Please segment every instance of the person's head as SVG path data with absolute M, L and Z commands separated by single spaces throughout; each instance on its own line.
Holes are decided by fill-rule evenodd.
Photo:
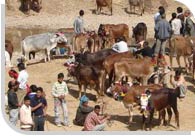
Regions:
M 183 8 L 182 7 L 178 7 L 177 9 L 177 13 L 182 13 L 183 12 Z
M 24 98 L 24 103 L 26 106 L 30 106 L 30 98 L 27 94 Z
M 23 63 L 19 63 L 17 66 L 19 71 L 21 71 L 25 69 L 25 64 Z
M 11 69 L 11 71 L 10 69 L 8 73 L 11 78 L 17 79 L 18 78 L 18 74 L 15 70 Z
M 178 70 L 176 70 L 175 73 L 175 79 L 177 79 L 181 76 L 182 72 L 180 69 Z
M 186 10 L 184 13 L 184 16 L 187 17 L 191 15 L 191 14 L 190 10 Z
M 165 10 L 163 6 L 161 6 L 158 8 L 159 10 L 160 15 L 165 14 Z
M 80 104 L 84 106 L 88 106 L 88 104 L 89 98 L 85 95 L 83 95 L 80 99 Z
M 178 16 L 177 15 L 176 13 L 172 13 L 172 19 L 174 19 Z
M 62 83 L 62 82 L 64 79 L 64 74 L 63 73 L 59 73 L 58 76 L 58 82 L 61 83 Z
M 8 87 L 10 89 L 14 89 L 12 90 L 17 91 L 18 87 L 18 82 L 14 80 L 10 81 L 9 80 Z
M 146 40 L 143 44 L 144 49 L 145 48 L 148 47 L 149 44 Z
M 42 87 L 38 87 L 36 93 L 36 94 L 38 98 L 41 97 L 42 97 L 43 93 L 43 88 Z
M 80 16 L 83 16 L 84 14 L 84 10 L 80 10 L 79 13 Z
M 100 106 L 99 105 L 95 105 L 94 110 L 95 113 L 98 114 L 100 113 Z
M 33 84 L 33 85 L 30 86 L 30 91 L 32 92 L 36 92 L 37 90 L 37 86 Z

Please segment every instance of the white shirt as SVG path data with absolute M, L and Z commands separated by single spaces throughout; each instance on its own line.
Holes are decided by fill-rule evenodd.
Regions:
M 125 52 L 129 51 L 128 50 L 128 47 L 126 42 L 122 41 L 119 42 L 114 44 L 112 48 L 113 50 L 120 53 Z
M 20 123 L 21 128 L 30 128 L 33 123 L 32 117 L 31 114 L 31 107 L 29 106 L 28 108 L 24 103 L 20 109 L 20 121 L 21 125 Z
M 155 25 L 157 23 L 158 19 L 158 18 L 160 15 L 160 13 L 158 12 L 154 15 L 154 19 Z
M 23 90 L 26 90 L 27 86 L 27 81 L 29 76 L 26 70 L 23 70 L 19 72 L 18 79 L 17 80 L 20 84 L 19 83 L 19 88 Z
M 175 35 L 180 35 L 180 29 L 182 28 L 182 24 L 180 19 L 176 18 L 173 20 L 172 20 L 171 24 L 174 36 Z

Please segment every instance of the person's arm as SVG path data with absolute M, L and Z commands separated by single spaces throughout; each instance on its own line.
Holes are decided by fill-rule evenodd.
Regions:
M 31 104 L 31 110 L 32 112 L 39 108 L 39 107 L 43 106 L 43 103 L 42 102 L 36 105 L 33 104 L 35 103 Z
M 85 107 L 81 105 L 80 107 L 81 111 L 81 112 L 85 113 L 89 113 L 93 111 L 93 107 L 87 106 L 89 107 Z
M 52 94 L 54 97 L 58 97 L 58 94 L 55 92 L 57 92 L 56 88 L 57 90 L 56 85 L 55 83 L 52 87 Z
M 16 94 L 12 93 L 10 94 L 8 94 L 8 101 L 10 105 L 18 107 L 21 105 L 18 103 L 18 99 Z

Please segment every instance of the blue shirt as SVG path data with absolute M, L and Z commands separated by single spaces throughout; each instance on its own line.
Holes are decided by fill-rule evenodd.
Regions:
M 35 107 L 36 106 L 40 103 L 43 103 L 43 106 L 40 107 L 34 111 L 33 112 L 35 116 L 39 116 L 44 114 L 43 110 L 46 105 L 47 107 L 47 102 L 45 98 L 42 97 L 38 98 L 36 94 L 33 98 L 32 100 L 31 98 L 31 107 Z

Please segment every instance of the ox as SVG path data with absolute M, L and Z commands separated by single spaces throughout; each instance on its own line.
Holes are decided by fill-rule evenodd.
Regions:
M 100 14 L 102 9 L 102 7 L 108 7 L 109 11 L 110 10 L 112 16 L 112 0 L 96 0 L 97 10 L 98 14 Z
M 178 129 L 179 127 L 179 114 L 177 106 L 177 98 L 180 98 L 180 94 L 181 94 L 179 87 L 175 89 L 165 88 L 160 89 L 153 92 L 151 92 L 150 100 L 149 105 L 150 103 L 149 114 L 150 112 L 149 124 L 149 128 L 151 131 L 151 123 L 153 118 L 154 110 L 158 111 L 162 111 L 163 109 L 167 108 L 168 113 L 169 117 L 168 119 L 168 123 L 169 125 L 171 120 L 172 114 L 171 107 L 173 110 L 175 115 L 175 119 L 177 124 Z M 143 116 L 143 129 L 145 129 L 145 127 L 146 119 L 144 115 Z M 164 113 L 162 114 L 165 114 L 165 111 L 163 111 Z
M 132 12 L 132 7 L 134 9 L 133 13 L 135 13 L 135 7 L 138 6 L 141 13 L 140 12 L 141 17 L 144 12 L 145 4 L 145 2 L 144 4 L 145 0 L 129 0 L 130 8 L 130 12 Z
M 27 54 L 28 56 L 30 52 L 37 52 L 43 50 L 41 51 L 45 51 L 45 63 L 48 57 L 48 61 L 50 61 L 50 53 L 51 49 L 55 48 L 57 45 L 57 43 L 67 42 L 67 40 L 65 36 L 63 35 L 65 34 L 59 33 L 42 33 L 44 34 L 39 34 L 26 37 L 21 43 L 22 54 L 26 57 L 24 58 L 27 59 Z
M 135 38 L 136 43 L 139 43 L 146 40 L 147 34 L 147 27 L 145 23 L 141 22 L 142 23 L 138 23 L 135 27 L 132 28 L 133 33 L 132 37 Z
M 187 57 L 188 59 L 189 65 L 191 62 L 191 60 L 193 52 L 193 48 L 195 41 L 195 37 L 188 37 L 188 38 L 181 36 L 174 36 L 170 39 L 169 43 L 170 53 L 170 63 L 172 68 L 172 59 L 175 53 L 176 55 L 176 59 L 179 66 L 180 68 L 181 66 L 180 61 L 180 57 L 182 56 L 184 57 L 184 61 L 186 66 L 186 71 L 188 71 L 187 66 L 188 68 L 187 61 Z
M 110 24 L 100 24 L 99 28 L 98 29 L 98 34 L 104 41 L 104 47 L 106 46 L 105 44 L 107 44 L 107 47 L 111 47 L 115 42 L 116 39 L 120 37 L 124 37 L 127 43 L 130 43 L 129 32 L 129 28 L 127 24 L 116 24 L 118 25 Z
M 121 62 L 116 62 L 114 65 L 115 81 L 119 81 L 124 77 L 126 76 L 131 78 L 132 80 L 135 79 L 142 79 L 142 83 L 143 85 L 147 85 L 148 80 L 154 71 L 154 64 L 151 60 L 151 58 L 145 57 L 147 58 L 140 59 L 136 59 L 132 58 L 130 59 L 124 58 L 119 61 Z
M 139 99 L 142 93 L 146 93 L 144 92 L 149 89 L 149 90 L 154 91 L 158 89 L 161 89 L 162 87 L 162 86 L 155 84 L 148 85 L 146 86 L 142 86 L 134 85 L 130 87 L 131 86 L 127 85 L 116 84 L 112 86 L 111 86 L 110 90 L 111 91 L 106 93 L 111 93 L 113 96 L 115 100 L 122 100 L 123 104 L 124 104 L 125 108 L 127 108 L 129 112 L 129 125 L 132 122 L 133 118 L 133 105 L 134 103 L 139 104 L 140 104 L 140 100 Z
M 86 66 L 82 64 L 77 64 L 79 65 L 73 65 L 69 67 L 68 68 L 68 72 L 70 76 L 76 77 L 76 78 L 78 82 L 79 91 L 80 93 L 79 92 L 79 97 L 77 98 L 80 98 L 81 97 L 82 89 L 84 89 L 84 93 L 86 93 L 86 90 L 87 86 L 94 87 L 95 90 L 97 91 L 98 97 L 95 98 L 99 98 L 100 95 L 104 95 L 104 92 L 102 90 L 101 85 L 102 87 L 101 82 L 102 84 L 101 80 L 102 72 L 98 69 L 92 66 Z

